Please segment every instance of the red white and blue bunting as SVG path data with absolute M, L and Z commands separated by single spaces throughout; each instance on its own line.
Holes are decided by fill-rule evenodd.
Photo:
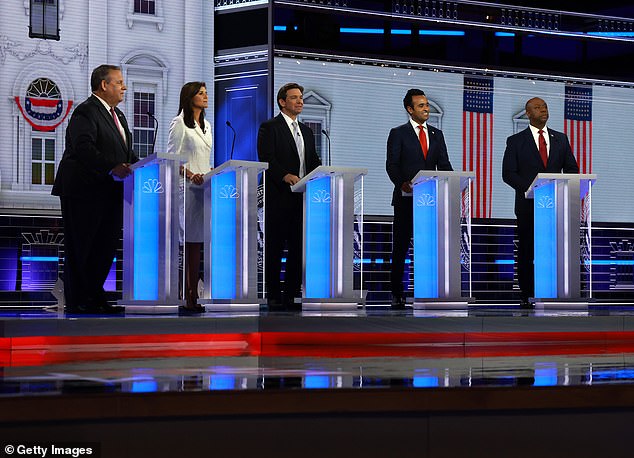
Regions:
M 63 122 L 69 113 L 73 103 L 72 100 L 53 99 L 49 98 L 23 97 L 16 96 L 15 101 L 25 119 L 35 130 L 42 131 L 53 131 Z

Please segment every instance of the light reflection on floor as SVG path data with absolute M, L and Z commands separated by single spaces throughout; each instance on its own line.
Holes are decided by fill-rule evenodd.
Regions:
M 217 390 L 236 390 L 338 388 L 387 388 L 396 386 L 417 388 L 436 387 L 512 386 L 522 385 L 545 386 L 560 386 L 634 383 L 634 354 L 628 354 L 552 356 L 429 359 L 404 357 L 366 358 L 230 357 L 109 360 L 45 366 L 3 368 L 0 389 L 0 396 L 38 395 L 80 392 L 151 392 Z

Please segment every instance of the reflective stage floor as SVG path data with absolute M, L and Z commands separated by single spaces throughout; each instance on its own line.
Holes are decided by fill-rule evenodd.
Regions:
M 583 311 L 566 310 L 524 311 L 511 304 L 478 304 L 462 310 L 392 312 L 389 307 L 367 307 L 354 313 L 274 313 L 230 314 L 208 313 L 198 316 L 75 317 L 37 309 L 0 309 L 0 436 L 3 440 L 84 442 L 99 444 L 100 456 L 178 456 L 212 446 L 211 456 L 244 456 L 253 453 L 269 456 L 378 456 L 573 456 L 634 456 L 634 443 L 628 434 L 634 421 L 634 304 L 594 305 Z

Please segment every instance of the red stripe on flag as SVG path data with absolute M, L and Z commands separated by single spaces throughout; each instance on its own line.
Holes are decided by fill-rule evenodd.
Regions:
M 473 133 L 473 112 L 469 112 L 469 166 L 469 171 L 473 171 L 474 170 L 473 165 L 473 145 L 472 141 L 473 137 L 472 131 Z
M 489 162 L 490 166 L 489 175 L 489 207 L 488 205 L 489 211 L 487 217 L 491 219 L 492 213 L 492 208 L 491 204 L 492 200 L 492 189 L 493 191 L 492 182 L 493 155 L 493 115 L 492 113 L 488 115 L 489 121 L 489 136 L 490 140 L 489 145 L 489 158 L 490 158 Z
M 56 107 L 60 101 L 59 99 L 37 98 L 31 98 L 30 96 L 29 100 L 32 106 L 43 107 Z
M 476 126 L 475 141 L 476 149 L 475 147 L 476 161 L 476 179 L 477 183 L 476 192 L 476 208 L 475 217 L 477 218 L 481 217 L 481 205 L 482 201 L 481 196 L 481 182 L 482 178 L 481 167 L 481 156 L 480 133 L 480 120 L 481 114 L 476 112 Z
M 592 137 L 592 121 L 588 121 L 589 133 L 589 173 L 592 173 L 592 144 L 593 146 Z
M 489 164 L 489 162 L 487 155 L 488 151 L 487 150 L 487 116 L 485 113 L 482 117 L 482 186 L 482 217 L 486 219 L 487 215 L 488 205 L 487 206 L 488 192 Z
M 463 129 L 462 127 L 463 133 L 462 137 L 463 139 L 463 152 L 462 161 L 463 171 L 468 171 L 467 167 L 466 158 L 467 153 L 466 152 L 467 149 L 466 144 L 467 133 L 466 122 L 466 112 L 463 111 L 463 124 L 462 122 Z
M 586 144 L 587 138 L 587 126 L 585 122 L 583 123 L 582 142 L 582 150 L 583 164 L 583 168 L 582 173 L 584 174 L 588 173 L 587 170 L 587 142 Z

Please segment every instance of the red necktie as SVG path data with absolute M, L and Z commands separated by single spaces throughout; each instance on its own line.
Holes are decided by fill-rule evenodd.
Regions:
M 121 135 L 125 144 L 126 140 L 125 136 L 122 132 L 122 130 L 119 123 L 118 117 L 116 114 L 114 107 L 110 107 L 110 112 L 113 117 L 115 125 L 117 129 Z
M 539 152 L 545 167 L 547 166 L 548 157 L 547 154 L 547 147 L 545 139 L 543 134 L 544 130 L 540 130 L 538 131 L 539 137 L 538 141 L 539 145 Z
M 427 139 L 422 125 L 418 125 L 419 131 L 419 139 L 424 156 L 425 160 L 426 159 L 428 150 Z

